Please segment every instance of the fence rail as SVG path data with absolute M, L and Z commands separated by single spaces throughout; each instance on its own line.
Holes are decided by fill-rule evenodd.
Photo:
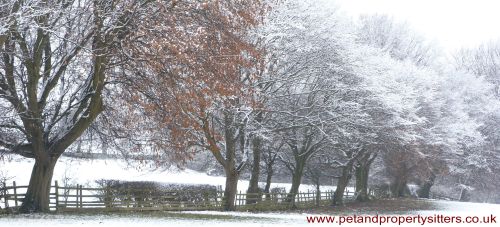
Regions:
M 429 198 L 440 200 L 456 201 L 459 199 L 455 198 L 445 195 L 433 193 L 430 193 Z
M 51 187 L 49 205 L 51 211 L 64 212 L 74 211 L 78 212 L 83 211 L 142 211 L 165 210 L 179 211 L 186 210 L 218 210 L 222 208 L 224 193 L 219 191 L 215 193 L 205 193 L 202 197 L 190 198 L 179 196 L 178 191 L 163 191 L 159 194 L 146 189 L 128 188 L 118 191 L 108 187 L 97 188 L 85 187 L 81 185 L 71 186 L 60 186 L 57 181 Z M 315 191 L 299 192 L 294 196 L 288 193 L 244 193 L 240 192 L 236 194 L 235 204 L 238 209 L 253 209 L 294 206 L 299 207 L 317 205 L 321 203 L 326 203 L 333 198 L 334 191 L 326 191 L 318 193 Z M 17 186 L 15 180 L 12 185 L 8 186 L 4 183 L 0 190 L 0 208 L 5 208 L 15 210 L 20 207 L 28 186 Z M 348 199 L 354 197 L 354 192 L 346 190 L 344 197 Z

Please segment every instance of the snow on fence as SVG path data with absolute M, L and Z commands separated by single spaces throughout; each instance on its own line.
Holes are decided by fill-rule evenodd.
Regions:
M 147 189 L 127 188 L 118 190 L 110 187 L 91 188 L 80 185 L 72 186 L 60 186 L 56 180 L 55 184 L 51 186 L 50 197 L 50 209 L 57 212 L 80 211 L 147 211 L 168 210 L 172 211 L 195 210 L 221 210 L 223 202 L 223 192 L 219 191 L 215 193 L 205 193 L 202 197 L 188 198 L 180 195 L 178 191 L 169 191 L 158 193 Z M 285 192 L 263 193 L 244 193 L 240 192 L 236 194 L 235 204 L 238 209 L 262 209 L 283 208 L 293 206 L 300 207 L 313 206 L 322 203 L 326 203 L 331 201 L 333 197 L 334 191 L 326 191 L 322 192 L 318 195 L 316 191 L 298 192 L 294 200 L 289 199 L 291 194 Z M 11 186 L 8 186 L 4 183 L 0 190 L 0 208 L 4 209 L 17 210 L 20 206 L 27 190 L 27 186 L 17 186 L 15 180 Z M 346 190 L 344 197 L 348 199 L 354 196 L 354 191 Z

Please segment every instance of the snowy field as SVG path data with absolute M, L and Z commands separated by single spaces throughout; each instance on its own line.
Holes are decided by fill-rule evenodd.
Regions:
M 305 216 L 299 215 L 285 215 L 281 214 L 259 215 L 251 215 L 239 213 L 231 214 L 190 214 L 168 213 L 163 216 L 157 215 L 141 215 L 139 214 L 126 216 L 120 215 L 36 215 L 26 216 L 4 217 L 0 216 L 0 226 L 19 226 L 28 227 L 51 226 L 87 226 L 91 227 L 95 226 L 126 227 L 146 227 L 167 226 L 171 227 L 180 226 L 217 226 L 221 227 L 228 226 L 236 226 L 240 227 L 249 226 L 299 226 L 305 222 Z
M 241 227 L 248 226 L 291 226 L 305 221 L 305 218 L 300 215 L 269 214 L 267 215 L 255 215 L 242 213 L 226 214 L 212 212 L 212 214 L 172 213 L 150 215 L 146 214 L 116 215 L 38 215 L 16 216 L 4 217 L 0 216 L 0 226 L 21 226 L 25 227 L 54 226 L 97 226 L 128 227 L 181 226 L 237 226 Z
M 312 215 L 288 213 L 290 214 L 276 213 L 259 214 L 240 212 L 228 212 L 199 211 L 195 212 L 142 213 L 126 214 L 117 214 L 103 215 L 97 214 L 77 215 L 71 214 L 59 215 L 32 215 L 0 216 L 0 226 L 19 226 L 28 227 L 51 226 L 87 226 L 91 227 L 95 226 L 126 227 L 187 226 L 203 226 L 207 227 L 214 226 L 220 227 L 231 226 L 245 227 L 246 226 L 303 226 L 318 225 L 308 223 L 306 217 Z M 411 212 L 412 216 L 420 215 L 425 216 L 432 216 L 440 214 L 452 216 L 460 216 L 464 218 L 467 216 L 487 216 L 494 215 L 499 217 L 500 213 L 500 205 L 471 203 L 465 203 L 445 201 L 432 201 L 437 206 L 436 210 Z M 428 224 L 423 225 L 415 223 L 413 224 L 404 224 L 404 226 L 498 226 L 498 220 L 496 224 Z M 343 226 L 399 226 L 396 224 L 350 224 L 344 223 Z M 319 225 L 324 226 L 337 226 L 340 224 L 330 224 L 324 223 Z
M 153 165 L 145 164 L 141 165 L 137 164 L 129 164 L 122 160 L 115 160 L 111 159 L 105 160 L 93 160 L 61 157 L 58 162 L 54 172 L 53 181 L 58 180 L 60 185 L 66 178 L 66 182 L 73 185 L 80 184 L 88 186 L 95 186 L 95 180 L 108 179 L 132 181 L 153 181 L 167 183 L 190 184 L 206 184 L 225 187 L 225 177 L 221 176 L 210 176 L 206 174 L 188 169 L 180 170 L 174 167 L 167 169 L 161 169 L 157 168 Z M 2 174 L 9 179 L 7 184 L 11 184 L 15 180 L 17 185 L 28 185 L 29 179 L 34 162 L 32 159 L 16 158 L 15 159 L 0 161 L 0 178 Z M 242 192 L 246 191 L 248 187 L 248 180 L 240 180 L 238 183 L 238 190 Z M 291 184 L 281 183 L 274 183 L 271 187 L 283 187 L 288 190 Z M 300 191 L 315 190 L 315 187 L 311 185 L 301 185 Z M 329 186 L 323 186 L 321 190 L 334 190 L 335 187 Z

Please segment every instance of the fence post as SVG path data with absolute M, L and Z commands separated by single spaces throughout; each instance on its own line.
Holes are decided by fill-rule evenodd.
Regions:
M 125 199 L 126 201 L 126 205 L 128 209 L 130 207 L 131 195 L 131 188 L 129 184 L 127 187 L 126 199 Z M 139 207 L 138 204 L 135 205 L 138 207 Z M 142 191 L 138 193 L 143 193 Z M 138 201 L 135 202 L 138 203 L 140 202 Z
M 104 190 L 104 201 L 106 208 L 111 208 L 111 201 L 110 197 L 111 199 L 110 192 L 111 194 L 110 190 L 109 185 L 105 185 Z
M 237 202 L 240 207 L 242 204 L 241 197 L 242 199 L 242 193 L 240 189 L 239 194 L 239 196 L 240 200 L 237 199 L 238 202 Z M 238 196 L 235 197 L 238 198 Z
M 83 208 L 83 192 L 82 194 L 83 190 L 82 188 L 83 188 L 82 184 L 81 186 L 80 184 L 80 208 Z
M 56 212 L 58 211 L 59 203 L 59 195 L 58 191 L 59 187 L 58 185 L 58 181 L 56 179 L 55 184 L 55 199 L 56 207 L 55 205 Z
M 79 199 L 79 184 L 76 185 L 76 189 L 75 204 L 75 208 L 79 208 L 79 201 L 78 203 Z
M 5 206 L 6 210 L 9 206 L 8 201 L 8 195 L 7 197 L 8 192 L 6 182 L 3 182 L 4 192 L 4 196 Z
M 18 207 L 18 203 L 17 190 L 16 183 L 17 182 L 13 181 L 13 187 L 14 193 L 15 205 L 16 209 Z
M 218 207 L 222 207 L 223 199 L 224 199 L 223 197 L 223 193 L 222 191 L 218 191 L 217 194 L 217 200 L 216 202 Z

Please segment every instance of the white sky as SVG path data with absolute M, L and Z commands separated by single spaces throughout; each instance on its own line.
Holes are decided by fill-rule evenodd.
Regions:
M 431 39 L 436 41 L 443 47 L 449 51 L 463 47 L 467 47 L 476 46 L 484 42 L 500 39 L 500 0 L 331 0 L 341 8 L 345 12 L 355 18 L 360 14 L 368 13 L 369 14 L 375 13 L 392 15 L 398 20 L 409 22 L 413 28 Z

